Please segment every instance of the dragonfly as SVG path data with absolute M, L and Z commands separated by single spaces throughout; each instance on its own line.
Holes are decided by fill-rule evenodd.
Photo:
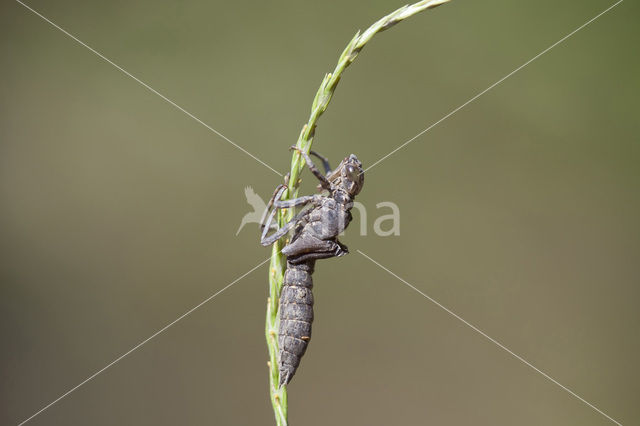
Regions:
M 278 335 L 279 351 L 278 365 L 280 374 L 279 387 L 288 384 L 292 379 L 309 344 L 314 316 L 313 310 L 314 300 L 312 291 L 313 285 L 312 275 L 314 271 L 316 260 L 343 256 L 348 253 L 348 248 L 338 240 L 338 236 L 345 231 L 352 219 L 351 210 L 355 198 L 364 186 L 364 171 L 362 165 L 354 153 L 343 159 L 335 169 L 331 169 L 329 160 L 313 151 L 309 153 L 322 161 L 325 175 L 318 169 L 308 154 L 294 145 L 291 149 L 296 150 L 304 159 L 307 167 L 319 181 L 319 189 L 327 191 L 319 194 L 309 195 L 289 200 L 281 200 L 282 195 L 287 188 L 287 177 L 285 183 L 277 186 L 261 220 L 261 245 L 269 246 L 292 232 L 292 237 L 281 251 L 287 257 L 287 262 L 279 304 L 279 331 Z M 269 235 L 276 212 L 280 209 L 288 209 L 296 207 L 303 208 L 290 221 Z

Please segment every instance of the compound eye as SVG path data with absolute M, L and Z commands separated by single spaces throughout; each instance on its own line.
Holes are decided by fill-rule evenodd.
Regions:
M 358 177 L 358 172 L 354 166 L 349 165 L 347 166 L 346 167 L 346 174 L 348 179 L 352 181 L 357 181 Z

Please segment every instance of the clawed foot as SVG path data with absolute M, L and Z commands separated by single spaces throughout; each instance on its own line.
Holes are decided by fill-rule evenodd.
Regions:
M 294 145 L 290 146 L 289 151 L 293 150 L 296 151 L 301 155 L 303 154 L 303 151 L 298 147 Z

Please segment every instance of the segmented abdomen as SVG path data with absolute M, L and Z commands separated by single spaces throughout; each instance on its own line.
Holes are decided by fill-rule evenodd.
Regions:
M 311 327 L 313 319 L 313 298 L 312 289 L 313 285 L 312 276 L 315 261 L 308 262 L 294 265 L 288 262 L 280 298 L 279 314 L 280 320 L 278 340 L 279 344 L 279 358 L 280 386 L 289 383 L 299 365 L 301 359 L 305 352 L 311 336 Z

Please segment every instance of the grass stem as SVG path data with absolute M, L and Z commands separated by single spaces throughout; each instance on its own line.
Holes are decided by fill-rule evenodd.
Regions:
M 422 11 L 433 8 L 450 0 L 429 0 L 404 6 L 379 20 L 362 33 L 358 31 L 343 51 L 333 72 L 325 75 L 312 103 L 311 111 L 308 121 L 303 127 L 298 138 L 296 146 L 306 153 L 310 152 L 318 120 L 327 108 L 344 71 L 355 59 L 367 43 L 378 33 L 388 29 L 401 21 Z M 265 333 L 269 352 L 269 380 L 271 401 L 278 426 L 287 426 L 287 386 L 279 387 L 278 350 L 278 330 L 279 324 L 278 311 L 279 297 L 283 282 L 286 260 L 280 251 L 283 245 L 280 240 L 273 244 L 269 275 L 269 296 L 267 308 Z M 299 153 L 294 151 L 292 156 L 288 189 L 282 196 L 283 200 L 296 198 L 300 181 L 299 177 L 305 164 Z M 278 225 L 282 226 L 293 218 L 293 209 L 278 212 Z

